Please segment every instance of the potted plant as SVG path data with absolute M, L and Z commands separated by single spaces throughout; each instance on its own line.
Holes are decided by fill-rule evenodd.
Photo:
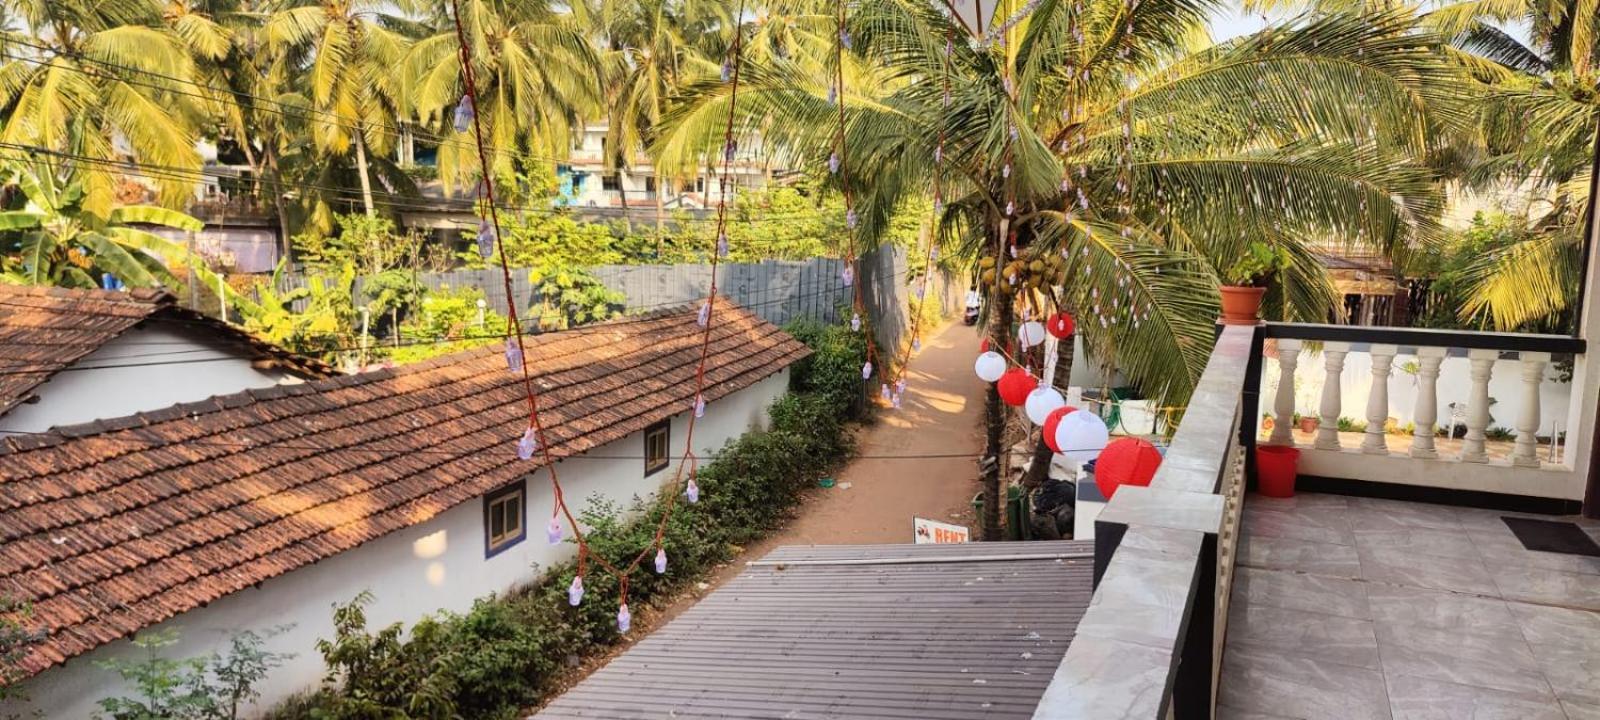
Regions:
M 1320 418 L 1316 416 L 1301 416 L 1298 420 L 1298 424 L 1301 432 L 1309 434 L 1315 432 L 1318 428 L 1320 424 Z
M 1245 249 L 1244 254 L 1223 272 L 1225 285 L 1220 286 L 1223 324 L 1238 325 L 1255 325 L 1259 320 L 1259 309 L 1267 286 L 1280 270 L 1288 265 L 1289 259 L 1287 251 L 1259 241 L 1252 241 Z

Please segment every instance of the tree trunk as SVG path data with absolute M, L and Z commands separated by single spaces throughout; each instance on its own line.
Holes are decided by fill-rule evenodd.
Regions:
M 655 176 L 655 222 L 658 247 L 658 256 L 659 258 L 660 238 L 662 237 L 664 225 L 664 199 L 665 187 L 664 180 L 658 170 Z
M 374 208 L 372 192 L 370 183 L 363 130 L 358 123 L 354 135 L 357 168 L 362 196 L 363 206 L 366 217 L 374 217 Z
M 626 183 L 624 174 L 619 168 L 615 174 L 621 204 L 625 235 L 631 236 L 633 231 L 632 228 L 627 199 Z
M 984 500 L 982 524 L 984 541 L 997 541 L 1002 538 L 1001 524 L 1003 496 L 1002 487 L 1003 446 L 1008 409 L 999 396 L 997 383 L 990 383 L 985 394 L 985 422 L 986 438 L 984 456 L 980 464 Z M 991 345 L 997 349 L 1007 348 L 1014 313 L 1010 302 L 998 292 L 1004 257 L 1002 253 L 996 255 L 996 284 L 990 291 L 991 321 L 988 329 Z M 1001 238 L 1005 237 L 1007 222 L 1002 221 L 999 227 Z
M 281 250 L 281 260 L 292 264 L 292 254 L 291 231 L 283 198 L 283 186 L 282 175 L 278 168 L 276 155 L 271 146 L 265 146 L 263 152 L 263 161 L 266 167 L 270 169 L 272 186 L 272 197 L 279 223 L 279 234 Z
M 1030 466 L 1023 480 L 1024 487 L 1030 490 L 1040 486 L 1047 478 L 1054 453 L 1046 443 L 1041 428 Z M 1057 348 L 1057 357 L 1052 386 L 1065 397 L 1070 386 L 1070 373 L 1075 354 L 1075 334 L 1059 340 Z

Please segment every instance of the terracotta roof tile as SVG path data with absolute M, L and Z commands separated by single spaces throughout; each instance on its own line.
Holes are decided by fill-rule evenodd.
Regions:
M 134 327 L 153 318 L 193 326 L 244 346 L 257 360 L 287 368 L 305 377 L 320 378 L 337 374 L 334 369 L 318 360 L 299 356 L 254 337 L 239 328 L 178 306 L 174 296 L 159 289 L 136 289 L 128 291 L 89 290 L 0 284 L 0 415 L 30 398 L 37 386 Z
M 216 398 L 111 421 L 59 429 L 51 434 L 15 437 L 0 446 L 0 593 L 31 602 L 43 635 L 19 664 L 30 674 L 236 591 L 429 518 L 537 469 L 538 463 L 515 460 L 514 440 L 526 425 L 526 396 L 497 346 L 449 355 L 439 361 Z M 612 442 L 691 407 L 702 332 L 691 309 L 652 314 L 529 339 L 528 355 L 553 453 L 564 458 Z M 804 345 L 740 308 L 719 310 L 708 350 L 706 398 L 713 400 L 765 379 L 810 352 Z

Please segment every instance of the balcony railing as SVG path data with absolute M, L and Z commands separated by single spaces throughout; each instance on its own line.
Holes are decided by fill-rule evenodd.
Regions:
M 1574 380 L 1586 372 L 1585 342 L 1575 337 L 1342 326 L 1267 323 L 1262 331 L 1273 358 L 1266 362 L 1266 387 L 1271 403 L 1270 444 L 1301 446 L 1300 473 L 1313 479 L 1423 487 L 1574 503 L 1583 498 L 1586 476 L 1588 438 L 1579 429 L 1586 407 L 1580 383 L 1561 378 L 1556 366 L 1570 367 Z M 1295 433 L 1296 416 L 1315 418 L 1315 433 Z M 1510 433 L 1515 441 L 1493 441 Z
M 1215 711 L 1246 486 L 1254 481 L 1254 447 L 1261 438 L 1263 399 L 1270 402 L 1274 421 L 1266 441 L 1302 447 L 1301 479 L 1338 492 L 1375 495 L 1409 492 L 1435 502 L 1572 511 L 1585 493 L 1597 394 L 1581 338 L 1297 324 L 1222 327 L 1211 358 L 1150 487 L 1120 487 L 1095 522 L 1096 587 L 1092 602 L 1034 715 L 1036 720 L 1209 719 Z M 1491 441 L 1490 409 L 1497 397 L 1510 409 L 1515 442 Z M 1293 433 L 1296 410 L 1310 405 L 1321 422 L 1314 433 Z M 1366 423 L 1358 437 L 1338 432 L 1346 405 L 1361 406 L 1356 419 Z M 1397 412 L 1418 429 L 1399 449 L 1390 445 Z M 1464 426 L 1461 439 L 1440 440 L 1428 430 L 1439 424 Z M 1393 393 L 1397 360 L 1416 376 L 1413 384 Z M 1571 362 L 1569 383 L 1551 377 L 1551 365 Z M 1438 413 L 1458 393 L 1459 422 Z M 1356 388 L 1348 372 L 1359 365 L 1367 378 Z M 1565 411 L 1547 411 L 1555 398 L 1567 403 Z M 1348 404 L 1348 389 L 1362 399 Z M 1541 435 L 1562 446 L 1541 445 Z

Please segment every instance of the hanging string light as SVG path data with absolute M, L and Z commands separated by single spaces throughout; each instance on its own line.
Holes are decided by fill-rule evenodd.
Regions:
M 505 353 L 509 369 L 520 372 L 529 423 L 516 445 L 517 456 L 525 461 L 541 453 L 542 466 L 549 472 L 554 502 L 546 533 L 553 544 L 564 540 L 563 519 L 570 528 L 578 547 L 577 573 L 568 589 L 569 604 L 579 606 L 585 594 L 584 580 L 591 554 L 587 539 L 567 503 L 548 437 L 539 412 L 539 399 L 526 361 L 526 349 L 515 303 L 511 270 L 504 246 L 494 241 L 501 236 L 501 226 L 494 194 L 494 183 L 480 115 L 476 114 L 477 92 L 471 49 L 463 26 L 459 0 L 451 2 L 465 93 L 454 118 L 458 132 L 472 130 L 482 177 L 478 185 L 487 219 L 480 227 L 480 245 L 486 232 L 497 252 L 507 299 L 508 332 Z M 694 389 L 695 409 L 687 423 L 684 453 L 673 484 L 682 484 L 683 493 L 691 503 L 698 501 L 700 491 L 693 477 L 698 463 L 692 451 L 696 421 L 703 413 L 706 372 L 717 288 L 716 273 L 718 259 L 726 253 L 728 179 L 736 148 L 733 134 L 744 33 L 742 25 L 736 22 L 727 67 L 730 86 L 730 106 L 725 128 L 716 227 L 718 246 L 711 256 L 711 281 L 708 297 L 697 316 L 697 325 L 702 329 Z M 655 553 L 655 568 L 659 574 L 666 571 L 666 554 L 662 538 L 679 492 L 669 492 L 652 544 L 638 553 L 627 566 L 619 567 L 594 554 L 593 561 L 619 582 L 618 632 L 627 633 L 632 619 L 627 603 L 629 578 L 652 549 Z M 735 18 L 743 18 L 744 5 L 742 0 Z
M 853 289 L 853 308 L 852 325 L 853 331 L 861 331 L 860 325 L 865 327 L 866 359 L 861 370 L 863 379 L 870 379 L 873 373 L 875 354 L 875 344 L 870 322 L 857 322 L 867 315 L 861 288 L 854 283 L 854 266 L 857 260 L 856 233 L 859 219 L 851 186 L 846 141 L 846 124 L 844 70 L 846 52 L 853 46 L 847 23 L 846 0 L 836 0 L 835 82 L 830 89 L 830 101 L 837 100 L 837 127 L 834 139 L 833 155 L 830 159 L 830 169 L 838 178 L 845 207 L 846 238 L 847 242 L 846 255 L 841 275 L 842 285 Z

